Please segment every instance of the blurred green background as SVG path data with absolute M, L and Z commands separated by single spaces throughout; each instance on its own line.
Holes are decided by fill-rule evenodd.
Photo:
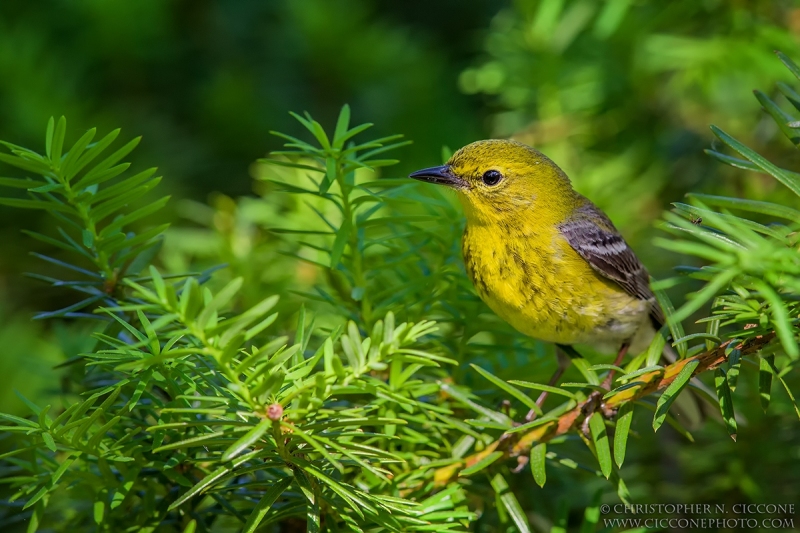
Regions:
M 43 132 L 49 116 L 67 115 L 73 136 L 94 125 L 102 133 L 121 126 L 126 136 L 144 135 L 133 162 L 138 167 L 158 166 L 165 179 L 161 188 L 174 194 L 169 216 L 174 225 L 159 261 L 170 270 L 227 262 L 231 271 L 262 281 L 265 293 L 314 283 L 319 274 L 299 263 L 275 259 L 280 242 L 265 230 L 276 218 L 296 216 L 297 208 L 252 179 L 263 170 L 252 162 L 283 143 L 269 131 L 297 131 L 289 112 L 307 110 L 328 127 L 344 103 L 351 104 L 354 122 L 375 122 L 376 135 L 401 133 L 414 142 L 397 154 L 402 163 L 383 172 L 389 178 L 441 162 L 443 154 L 479 138 L 512 136 L 544 151 L 566 170 L 578 189 L 607 211 L 656 277 L 666 277 L 682 260 L 650 246 L 654 220 L 688 190 L 786 202 L 795 201 L 772 179 L 722 166 L 702 153 L 713 141 L 707 125 L 716 124 L 784 168 L 800 169 L 800 157 L 780 137 L 749 91 L 757 88 L 774 96 L 776 82 L 792 78 L 771 52 L 776 48 L 800 60 L 800 3 L 789 0 L 677 0 L 670 2 L 635 0 L 406 1 L 342 0 L 210 1 L 5 0 L 0 3 L 0 139 L 43 150 Z M 715 420 L 696 432 L 693 445 L 665 426 L 655 438 L 645 416 L 636 422 L 642 440 L 632 442 L 624 474 L 636 502 L 800 502 L 800 424 L 777 392 L 769 416 L 761 413 L 752 372 L 735 399 L 743 420 L 736 445 Z M 50 394 L 59 388 L 59 373 L 51 367 L 83 349 L 83 333 L 68 324 L 31 323 L 33 311 L 70 303 L 70 293 L 54 291 L 22 275 L 42 268 L 27 252 L 44 249 L 19 231 L 53 227 L 47 216 L 4 208 L 0 210 L 0 362 L 2 411 L 18 411 L 14 388 L 34 398 Z M 568 470 L 555 472 L 544 490 L 530 486 L 525 505 L 537 527 L 544 527 L 560 499 L 579 509 L 600 488 L 613 501 L 613 490 L 590 475 Z M 506 379 L 531 371 L 544 380 L 551 367 L 543 363 L 521 369 L 500 356 L 484 363 Z

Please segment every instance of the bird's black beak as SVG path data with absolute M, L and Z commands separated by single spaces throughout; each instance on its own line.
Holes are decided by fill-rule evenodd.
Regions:
M 443 166 L 433 167 L 417 171 L 409 175 L 409 177 L 415 179 L 426 182 L 443 185 L 458 189 L 462 189 L 468 186 L 467 182 L 453 173 L 452 169 L 448 164 Z

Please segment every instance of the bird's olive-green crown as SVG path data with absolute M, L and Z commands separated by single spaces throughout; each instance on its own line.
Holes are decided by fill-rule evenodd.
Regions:
M 458 150 L 446 164 L 450 171 L 461 182 L 461 186 L 455 186 L 469 219 L 485 222 L 498 221 L 508 223 L 513 216 L 521 211 L 531 211 L 538 217 L 557 218 L 575 206 L 579 198 L 572 188 L 569 178 L 553 161 L 539 151 L 517 141 L 492 139 L 474 142 Z

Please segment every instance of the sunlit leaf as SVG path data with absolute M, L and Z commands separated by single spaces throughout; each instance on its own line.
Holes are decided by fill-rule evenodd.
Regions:
M 476 371 L 496 386 L 521 402 L 527 407 L 536 411 L 541 415 L 541 409 L 536 405 L 534 400 L 518 389 L 498 378 L 482 368 L 474 364 L 469 365 Z
M 546 484 L 546 451 L 547 447 L 546 443 L 539 443 L 531 449 L 530 458 L 531 468 L 534 480 L 541 488 Z
M 656 432 L 664 421 L 668 411 L 675 398 L 683 389 L 687 385 L 699 363 L 697 359 L 687 362 L 671 383 L 658 399 L 656 411 L 653 421 L 653 428 Z
M 499 451 L 495 451 L 488 454 L 482 458 L 474 464 L 466 468 L 459 473 L 463 476 L 468 476 L 478 472 L 486 468 L 495 462 L 502 457 L 505 453 Z
M 628 438 L 633 415 L 633 409 L 634 405 L 631 401 L 622 405 L 617 413 L 614 437 L 614 444 L 613 449 L 615 462 L 618 467 L 622 467 L 626 453 Z
M 600 413 L 595 412 L 591 414 L 589 421 L 589 427 L 597 458 L 601 471 L 606 478 L 610 476 L 612 468 L 612 462 L 608 436 L 603 417 Z
M 517 529 L 521 533 L 530 533 L 531 531 L 527 518 L 518 501 L 510 489 L 508 484 L 501 474 L 497 473 L 492 479 L 491 484 L 505 509 L 511 517 Z
M 795 194 L 800 195 L 800 178 L 789 174 L 773 164 L 765 158 L 746 146 L 715 126 L 711 126 L 712 131 L 725 143 L 747 159 L 755 164 L 765 172 L 771 175 L 790 189 Z

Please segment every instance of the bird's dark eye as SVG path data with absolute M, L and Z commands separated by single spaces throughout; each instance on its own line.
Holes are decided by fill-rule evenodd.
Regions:
M 495 170 L 489 170 L 484 173 L 482 177 L 482 181 L 487 185 L 492 186 L 496 185 L 500 182 L 503 177 L 499 171 Z

